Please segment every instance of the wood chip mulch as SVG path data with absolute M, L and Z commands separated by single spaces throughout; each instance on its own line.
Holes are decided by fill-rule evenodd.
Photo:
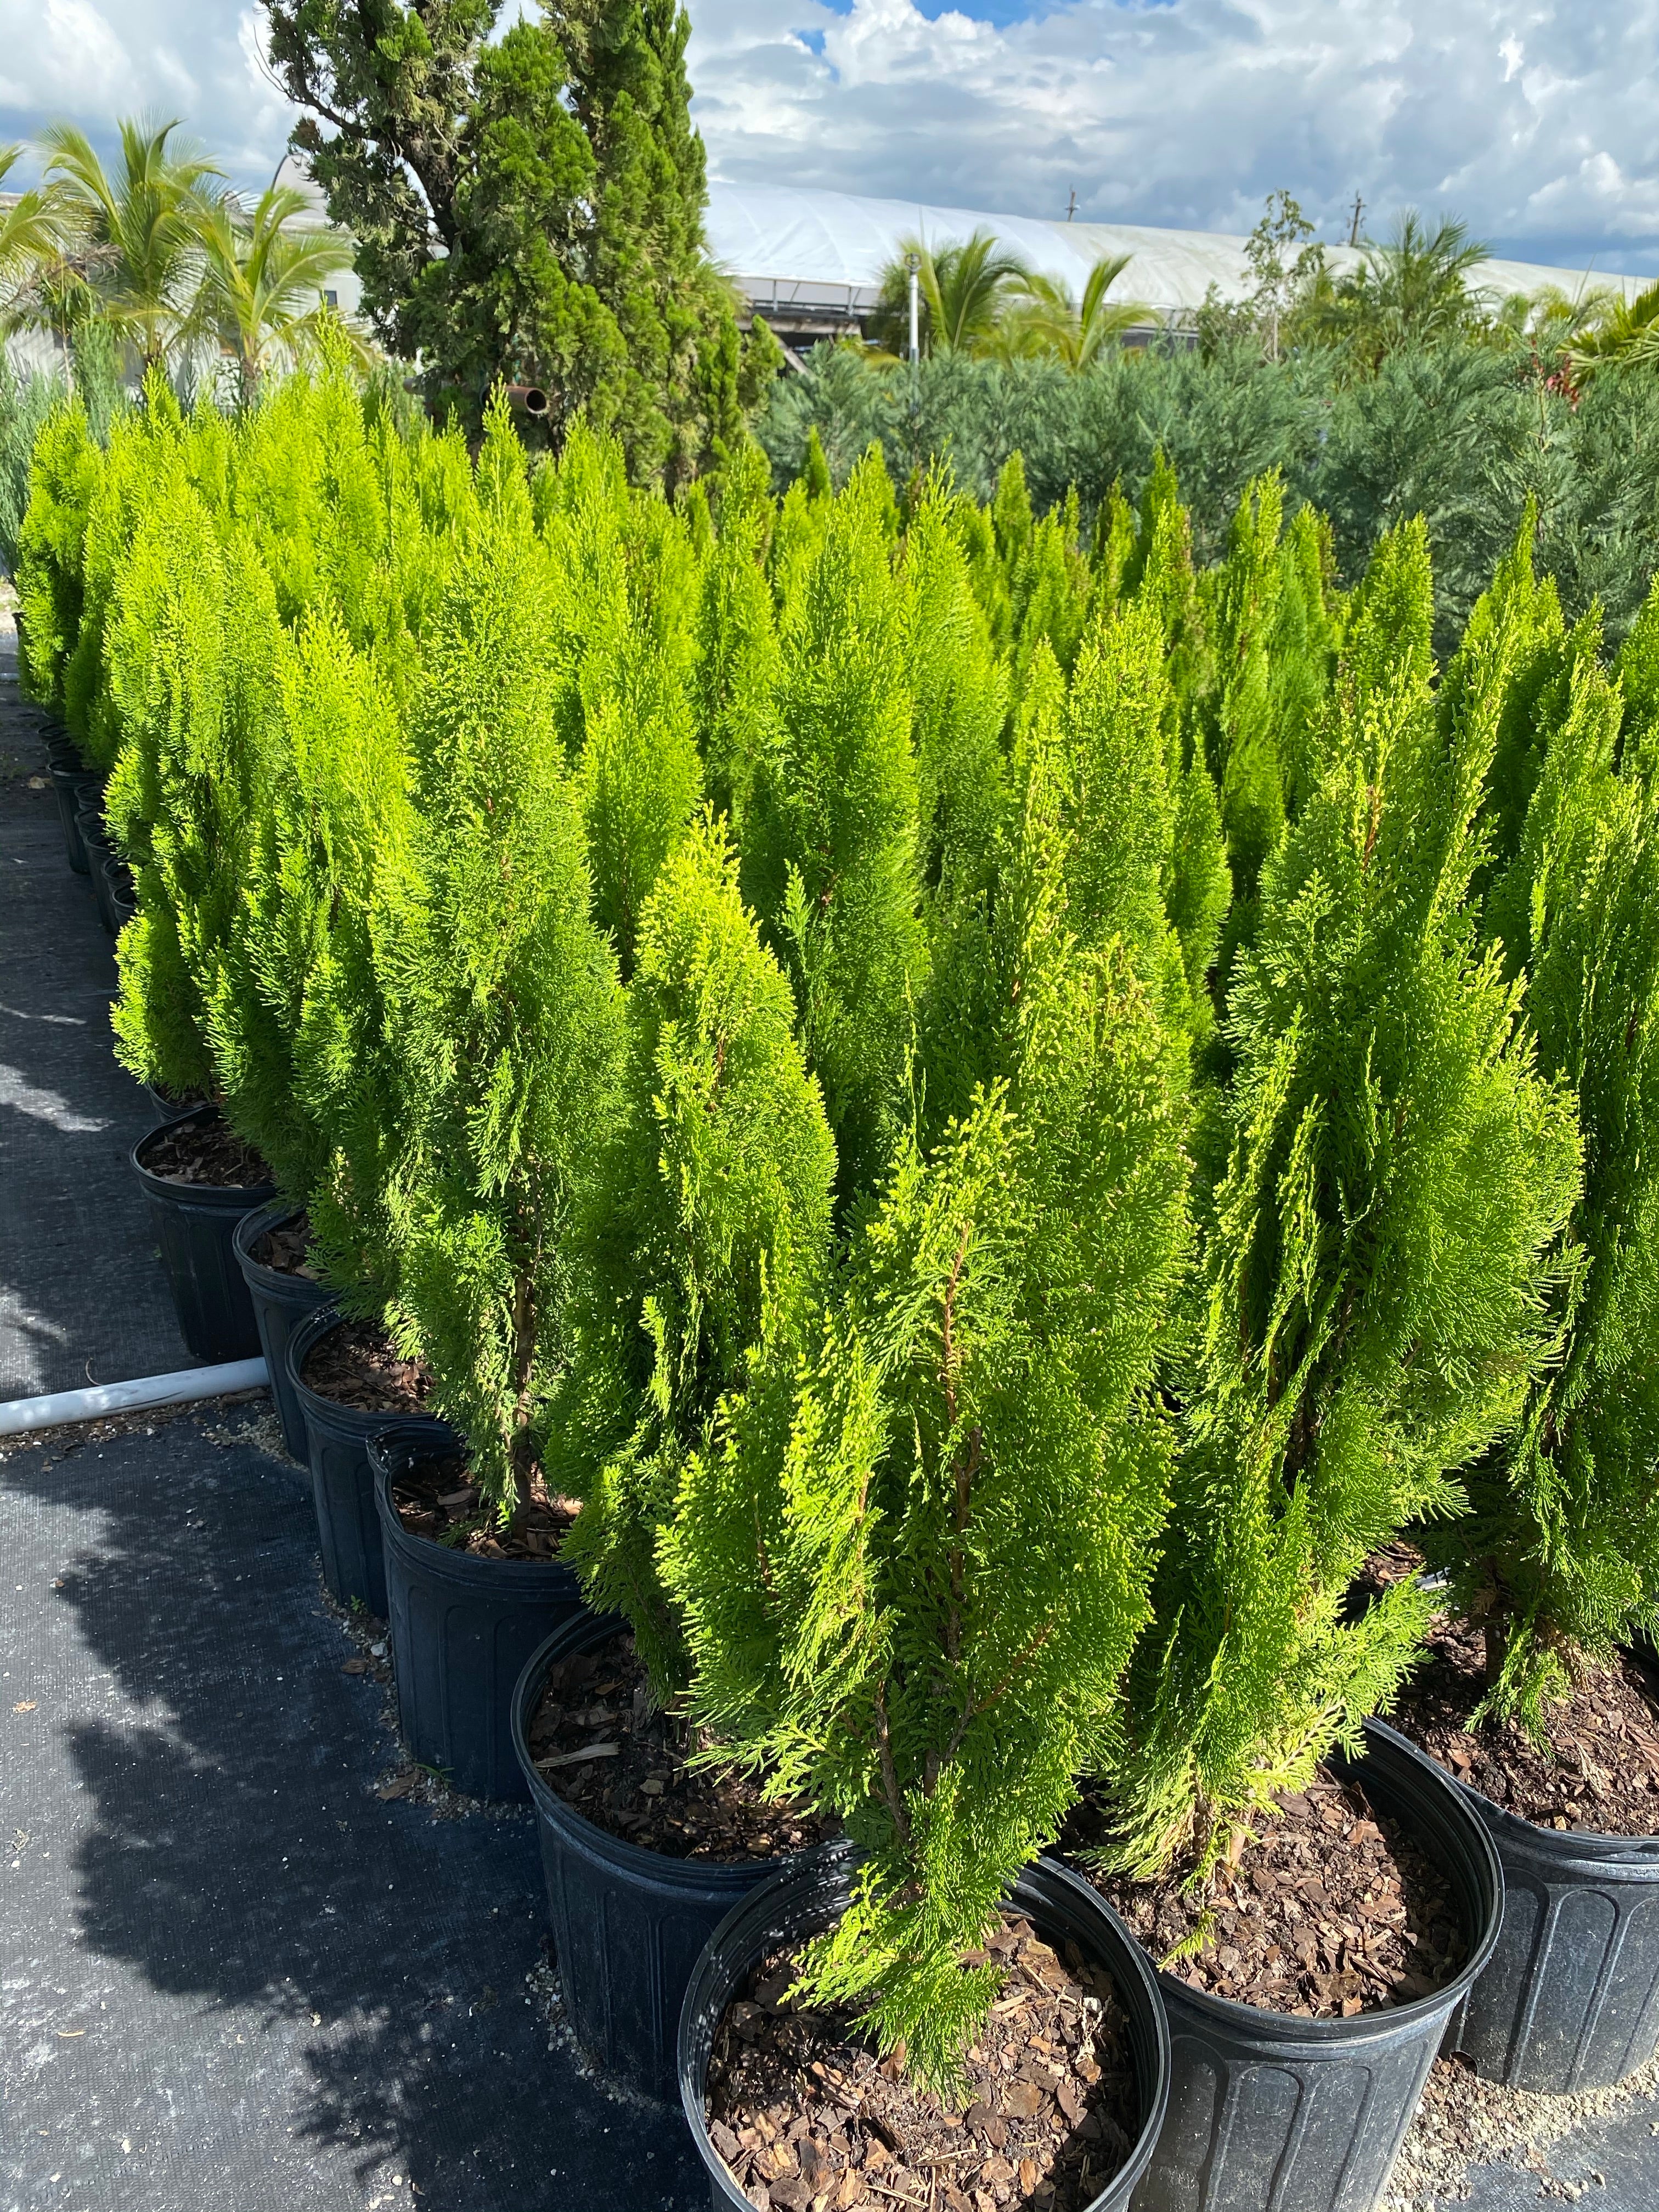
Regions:
M 424 1414 L 433 1378 L 422 1364 L 401 1358 L 379 1323 L 349 1318 L 322 1335 L 307 1354 L 301 1374 L 307 1387 L 319 1395 L 353 1410 L 393 1414 Z
M 1468 1720 L 1485 1693 L 1485 1638 L 1480 1628 L 1442 1616 L 1431 1633 L 1425 1660 L 1407 1685 L 1389 1721 L 1442 1764 L 1505 1810 L 1545 1826 L 1635 1837 L 1659 1836 L 1659 1685 L 1648 1668 L 1633 1654 L 1621 1653 L 1612 1667 L 1585 1661 L 1571 1699 L 1547 1709 L 1548 1745 L 1540 1747 L 1516 1723 L 1486 1721 L 1471 1733 Z
M 847 2212 L 852 2206 L 921 2208 L 921 2212 L 991 2212 L 1030 2206 L 1040 2212 L 1079 2212 L 1122 2166 L 1138 2130 L 1136 2085 L 1124 2014 L 1110 1977 L 1067 1943 L 1061 1956 L 1020 1915 L 1008 1911 L 985 1952 L 968 1954 L 974 1964 L 990 1955 L 1003 1970 L 1002 1989 L 967 2060 L 969 2102 L 959 2113 L 911 2087 L 896 2054 L 882 2063 L 846 2011 L 789 2007 L 784 1996 L 798 1972 L 793 1957 L 780 1950 L 762 1960 L 717 2029 L 706 2094 L 710 2140 L 751 2203 L 764 2212 Z
M 251 1255 L 258 1263 L 276 1271 L 317 1281 L 319 1274 L 311 1255 L 309 1218 L 303 1210 L 264 1232 L 253 1244 Z
M 1277 1822 L 1261 1821 L 1237 1867 L 1221 1865 L 1203 1893 L 1186 1890 L 1179 1881 L 1138 1884 L 1102 1873 L 1085 1860 L 1079 1868 L 1117 1910 L 1153 1958 L 1163 1964 L 1175 1948 L 1203 1927 L 1204 1948 L 1169 1965 L 1167 1971 L 1198 1990 L 1279 2013 L 1313 2018 L 1345 2018 L 1411 2002 L 1451 1979 L 1467 1955 L 1467 1942 L 1448 1875 L 1401 1825 L 1370 1803 L 1361 1786 L 1322 1767 L 1306 1792 L 1285 1796 Z M 1104 1832 L 1100 1808 L 1087 1801 L 1068 1825 L 1062 1842 L 1074 1854 L 1095 1847 Z
M 783 1856 L 824 1840 L 833 1825 L 805 1808 L 764 1802 L 757 1783 L 727 1768 L 689 1764 L 701 1745 L 684 1718 L 653 1705 L 647 1668 L 635 1651 L 631 1633 L 623 1631 L 595 1649 L 573 1656 L 552 1669 L 528 1732 L 532 1754 L 548 1784 L 592 1824 L 641 1848 L 679 1859 L 732 1863 Z
M 502 1528 L 495 1512 L 470 1477 L 467 1461 L 460 1455 L 416 1458 L 392 1482 L 392 1498 L 404 1528 L 417 1536 L 483 1558 L 548 1562 L 555 1560 L 578 1508 L 574 1501 L 550 1496 L 538 1475 L 533 1481 L 528 1507 L 513 1528 Z
M 145 1171 L 162 1180 L 226 1188 L 268 1188 L 273 1180 L 271 1170 L 256 1149 L 240 1138 L 225 1122 L 216 1120 L 168 1125 L 147 1142 L 141 1157 Z

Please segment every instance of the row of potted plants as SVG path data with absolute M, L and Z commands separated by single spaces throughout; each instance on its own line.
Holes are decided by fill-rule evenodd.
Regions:
M 21 574 L 27 678 L 72 738 L 54 776 L 107 771 L 102 813 L 137 895 L 118 939 L 118 1049 L 140 1077 L 193 1109 L 134 1155 L 168 1218 L 213 1217 L 174 1269 L 198 1351 L 250 1287 L 287 1435 L 308 1459 L 330 1586 L 388 1613 L 409 1747 L 470 1790 L 535 1798 L 562 1974 L 577 2033 L 636 2087 L 684 2098 L 720 2203 L 1228 2206 L 1274 2187 L 1333 2209 L 1376 2202 L 1443 2034 L 1517 2085 L 1577 2089 L 1619 2077 L 1653 2045 L 1651 1710 L 1637 1645 L 1654 1619 L 1653 869 L 1654 607 L 1607 667 L 1594 616 L 1570 629 L 1522 535 L 1442 674 L 1425 532 L 1402 524 L 1345 599 L 1317 517 L 1253 484 L 1218 568 L 1195 575 L 1176 484 L 1160 466 L 1140 505 L 1034 518 L 1016 465 L 982 511 L 934 477 L 896 495 L 874 455 L 836 493 L 818 460 L 779 503 L 751 452 L 676 507 L 629 491 L 616 451 L 580 432 L 533 479 L 500 409 L 479 450 L 376 420 L 340 367 L 231 423 L 151 393 L 100 453 L 71 408 L 43 431 Z

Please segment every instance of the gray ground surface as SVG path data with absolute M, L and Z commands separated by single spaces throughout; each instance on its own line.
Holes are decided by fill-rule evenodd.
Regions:
M 89 884 L 67 868 L 57 805 L 46 775 L 46 757 L 32 712 L 17 699 L 14 632 L 0 618 L 0 1401 L 195 1365 L 178 1329 L 145 1207 L 137 1197 L 126 1154 L 156 1120 L 144 1091 L 113 1060 L 107 1010 L 116 980 L 112 945 L 99 924 Z
M 548 2004 L 540 1875 L 529 1820 L 375 1794 L 398 1762 L 380 1683 L 342 1668 L 356 1647 L 320 1595 L 308 1498 L 255 1404 L 11 1449 L 0 1473 L 0 2212 L 372 2212 L 419 2206 L 450 2212 L 689 2212 L 708 2201 L 677 2117 L 612 2102 L 581 2073 Z M 106 1007 L 115 970 L 86 884 L 68 872 L 39 740 L 14 689 L 9 631 L 0 617 L 0 1399 L 188 1364 L 126 1151 L 150 1122 L 147 1101 L 110 1056 Z M 1474 2212 L 1508 2212 L 1576 2199 L 1605 2212 L 1659 2212 L 1659 2102 L 1646 2086 L 1594 2118 L 1464 2086 L 1442 2069 L 1443 2139 L 1480 2146 L 1474 2166 L 1414 2136 L 1390 2212 L 1465 2202 Z

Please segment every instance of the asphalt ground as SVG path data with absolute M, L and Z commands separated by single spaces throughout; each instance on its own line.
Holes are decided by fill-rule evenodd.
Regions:
M 320 1589 L 308 1494 L 260 1398 L 0 1447 L 0 2212 L 700 2212 L 708 2197 L 677 2114 L 613 2100 L 584 2068 L 559 2020 L 532 1825 L 526 1813 L 472 1806 L 411 1775 L 397 1748 L 377 1624 L 344 1620 Z M 151 1122 L 147 1099 L 112 1060 L 106 1015 L 115 966 L 86 884 L 67 869 L 37 725 L 16 695 L 9 631 L 0 627 L 0 1399 L 188 1364 L 127 1151 Z M 1391 2210 L 1462 2203 L 1484 2212 L 1578 2201 L 1604 2212 L 1659 2212 L 1659 2102 L 1647 2087 L 1591 2118 L 1483 2091 L 1485 2163 L 1443 2159 Z

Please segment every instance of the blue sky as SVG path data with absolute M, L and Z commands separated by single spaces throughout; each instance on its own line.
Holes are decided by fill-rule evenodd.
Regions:
M 1502 251 L 1573 267 L 1659 271 L 1659 135 L 1654 130 L 1659 0 L 970 0 L 951 9 L 929 0 L 694 0 L 691 65 L 712 174 L 739 183 L 811 185 L 1027 215 L 1063 216 L 1073 191 L 1083 216 L 1237 231 L 1248 228 L 1274 186 L 1293 191 L 1328 238 L 1342 234 L 1357 191 L 1380 224 L 1402 204 L 1456 213 Z M 240 183 L 262 185 L 280 157 L 290 117 L 259 70 L 259 12 L 238 0 L 0 0 L 0 137 L 21 138 L 51 115 L 68 115 L 102 137 L 115 112 L 143 109 L 183 116 Z

